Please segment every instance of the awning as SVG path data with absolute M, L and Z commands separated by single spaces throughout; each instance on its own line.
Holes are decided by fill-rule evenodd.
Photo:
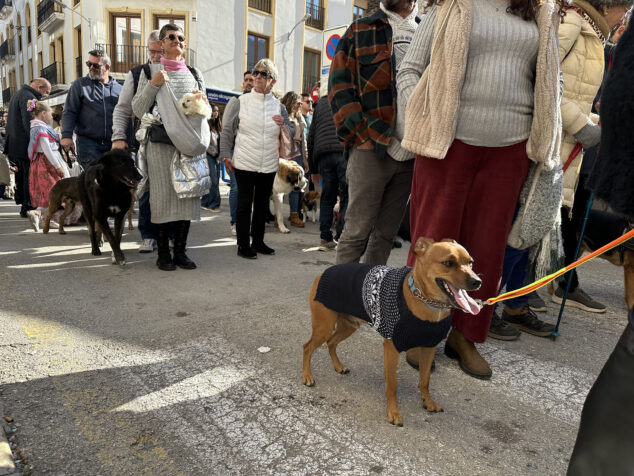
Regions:
M 57 95 L 49 97 L 42 102 L 46 102 L 49 106 L 53 107 L 61 104 L 61 105 L 65 104 L 67 94 L 65 91 L 64 93 Z

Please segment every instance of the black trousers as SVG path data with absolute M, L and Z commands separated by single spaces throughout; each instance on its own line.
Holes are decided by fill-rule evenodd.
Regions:
M 569 216 L 570 209 L 562 206 L 561 213 L 562 217 L 561 229 L 562 233 L 565 265 L 567 266 L 573 262 L 578 241 L 578 234 L 580 233 L 585 215 L 588 200 L 590 196 L 590 192 L 584 187 L 588 176 L 583 174 L 579 176 L 579 182 L 576 190 L 575 195 L 571 219 Z M 565 289 L 567 280 L 572 272 L 572 278 L 570 290 L 572 293 L 579 285 L 576 269 L 565 274 L 558 282 L 561 288 Z
M 254 244 L 262 244 L 265 230 L 265 222 L 269 209 L 269 201 L 276 172 L 266 173 L 262 173 L 235 169 L 235 176 L 238 187 L 238 194 L 236 218 L 236 225 L 237 243 L 239 247 L 246 248 L 250 246 L 249 235 L 251 235 Z
M 18 165 L 18 172 L 16 175 L 16 183 L 17 191 L 16 195 L 22 198 L 21 203 L 21 212 L 26 212 L 34 208 L 31 203 L 29 189 L 29 182 L 30 160 L 27 158 L 14 158 L 10 160 Z M 17 203 L 17 196 L 16 201 Z

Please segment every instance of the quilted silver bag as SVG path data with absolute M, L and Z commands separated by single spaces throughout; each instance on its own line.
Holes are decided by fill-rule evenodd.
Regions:
M 182 154 L 176 151 L 172 160 L 172 183 L 178 198 L 188 198 L 201 197 L 209 192 L 211 185 L 211 181 L 208 163 L 205 154 L 201 154 L 193 157 Z

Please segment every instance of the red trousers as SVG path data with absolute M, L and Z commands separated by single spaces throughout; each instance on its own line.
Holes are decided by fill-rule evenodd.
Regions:
M 526 178 L 530 162 L 526 154 L 526 142 L 498 148 L 471 146 L 455 139 L 443 160 L 419 156 L 415 159 L 410 204 L 410 221 L 412 241 L 407 264 L 412 266 L 414 261 L 413 247 L 418 237 L 425 237 L 438 241 L 444 238 L 454 239 L 466 248 L 474 260 L 474 269 L 484 282 L 479 291 L 469 293 L 475 298 L 486 299 L 497 295 L 501 277 L 506 242 L 511 226 L 520 191 Z M 486 306 L 478 315 L 466 314 L 457 310 L 453 311 L 452 326 L 460 330 L 471 342 L 485 342 L 493 312 L 493 306 Z

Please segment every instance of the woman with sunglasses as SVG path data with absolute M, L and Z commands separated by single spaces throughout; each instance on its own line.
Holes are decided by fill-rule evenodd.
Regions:
M 257 259 L 257 254 L 272 255 L 276 252 L 264 243 L 265 222 L 269 207 L 269 201 L 275 176 L 279 165 L 279 143 L 280 129 L 285 123 L 293 136 L 295 130 L 289 121 L 286 109 L 271 91 L 278 75 L 277 66 L 269 59 L 262 59 L 255 66 L 252 72 L 255 84 L 251 93 L 240 96 L 239 100 L 229 103 L 223 115 L 224 121 L 220 145 L 220 153 L 229 172 L 234 172 L 238 187 L 238 202 L 236 221 L 238 256 L 249 259 Z M 248 240 L 252 235 L 252 243 Z
M 289 118 L 295 127 L 295 133 L 293 143 L 293 150 L 291 160 L 294 160 L 305 172 L 308 170 L 307 153 L 306 132 L 308 128 L 307 124 L 301 112 L 302 102 L 301 96 L 293 91 L 289 91 L 283 97 L 281 101 L 289 114 Z M 289 220 L 291 226 L 304 228 L 304 222 L 300 218 L 299 213 L 301 209 L 301 202 L 303 193 L 300 191 L 293 191 L 289 194 L 290 216 Z
M 181 143 L 189 123 L 185 123 L 181 115 L 164 106 L 162 88 L 170 88 L 177 102 L 186 94 L 198 90 L 205 91 L 201 73 L 197 69 L 187 66 L 183 56 L 187 47 L 183 31 L 177 24 L 166 24 L 160 29 L 159 36 L 164 53 L 160 63 L 150 65 L 153 76 L 149 82 L 144 74 L 140 74 L 138 88 L 132 102 L 133 113 L 141 120 L 146 113 L 153 113 L 160 118 L 163 124 L 153 125 L 148 132 L 149 139 L 145 144 L 150 190 L 150 206 L 152 221 L 156 226 L 158 254 L 157 266 L 162 270 L 168 271 L 175 270 L 176 266 L 186 269 L 195 269 L 197 265 L 184 254 L 191 220 L 200 220 L 200 197 L 179 198 L 172 182 L 172 163 L 175 153 L 195 155 L 184 150 L 183 146 L 176 147 L 173 143 Z M 181 137 L 169 132 L 169 124 L 183 124 Z M 208 144 L 209 134 L 207 122 L 202 118 L 201 127 L 207 127 L 206 131 L 199 130 L 201 136 L 206 134 L 207 142 L 203 147 L 203 154 Z M 172 259 L 169 246 L 169 237 L 170 227 L 174 234 L 174 254 Z

